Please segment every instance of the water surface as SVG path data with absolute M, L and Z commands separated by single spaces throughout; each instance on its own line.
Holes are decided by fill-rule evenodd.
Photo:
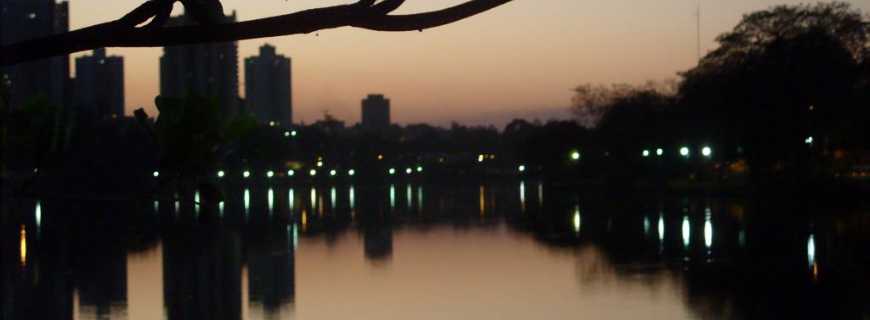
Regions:
M 870 215 L 859 209 L 807 206 L 798 202 L 667 196 L 602 196 L 552 188 L 533 180 L 509 184 L 466 187 L 402 184 L 379 187 L 349 186 L 264 186 L 230 190 L 222 201 L 195 194 L 177 200 L 136 202 L 35 199 L 7 201 L 3 208 L 10 216 L 2 225 L 2 319 L 557 319 L 561 318 L 658 319 L 822 318 L 868 319 L 870 310 L 865 294 L 870 285 L 867 276 Z

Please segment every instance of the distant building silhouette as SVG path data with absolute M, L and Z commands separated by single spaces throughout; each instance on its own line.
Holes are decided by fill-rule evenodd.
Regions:
M 117 56 L 106 56 L 106 49 L 95 49 L 92 56 L 84 56 L 76 59 L 76 77 L 74 81 L 74 105 L 82 112 L 101 119 L 115 116 L 120 117 L 124 115 L 125 98 L 124 93 L 124 58 Z
M 247 58 L 245 64 L 246 107 L 255 115 L 258 120 L 265 123 L 274 122 L 281 124 L 291 124 L 293 120 L 292 114 L 293 110 L 292 99 L 292 63 L 290 58 L 276 54 L 276 47 L 266 44 L 260 48 L 260 55 Z
M 0 68 L 0 78 L 10 87 L 9 96 L 10 104 L 14 107 L 19 107 L 34 98 L 39 97 L 47 98 L 50 103 L 57 106 L 66 105 L 70 70 L 68 54 L 56 57 Z M 53 0 L 0 0 L 0 44 L 6 45 L 13 43 L 69 31 L 69 9 L 68 2 L 57 3 Z
M 182 98 L 192 94 L 215 99 L 224 113 L 230 115 L 237 113 L 239 109 L 238 50 L 237 42 L 226 42 L 222 43 L 209 43 L 164 47 L 164 52 L 160 60 L 160 97 Z M 167 25 L 174 26 L 193 24 L 193 19 L 186 15 L 171 18 Z M 236 22 L 236 14 L 225 17 L 227 22 Z
M 380 130 L 387 129 L 391 125 L 390 114 L 390 100 L 383 95 L 379 94 L 370 94 L 367 98 L 362 101 L 362 119 L 361 124 L 364 129 L 373 130 Z

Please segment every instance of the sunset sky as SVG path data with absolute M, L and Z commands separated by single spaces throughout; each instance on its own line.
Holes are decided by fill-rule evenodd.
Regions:
M 347 28 L 323 31 L 317 35 L 302 35 L 244 41 L 239 44 L 240 59 L 256 54 L 258 47 L 265 43 L 275 44 L 279 52 L 293 58 L 295 121 L 313 122 L 327 112 L 350 124 L 359 122 L 359 101 L 369 92 L 385 93 L 393 102 L 393 120 L 400 123 L 428 122 L 444 126 L 454 120 L 462 123 L 502 125 L 513 117 L 538 118 L 567 117 L 573 87 L 585 83 L 639 83 L 676 77 L 677 72 L 691 67 L 696 62 L 696 0 L 639 1 L 635 0 L 515 0 L 507 5 L 458 23 L 422 32 L 382 33 Z M 150 114 L 154 114 L 153 97 L 158 94 L 158 61 L 162 48 L 109 48 L 109 52 L 126 58 L 126 113 L 143 106 Z M 740 0 L 718 1 L 703 0 L 702 47 L 706 50 L 713 48 L 715 36 L 733 27 L 743 14 L 778 4 L 798 4 L 799 0 Z M 321 6 L 353 2 L 328 0 L 222 0 L 227 13 L 235 10 L 240 20 L 248 20 Z M 75 29 L 118 18 L 145 0 L 70 0 L 71 27 Z M 456 4 L 463 0 L 408 0 L 401 12 L 426 11 Z M 870 13 L 870 1 L 849 1 L 858 8 Z M 240 81 L 244 80 L 244 69 L 240 63 Z

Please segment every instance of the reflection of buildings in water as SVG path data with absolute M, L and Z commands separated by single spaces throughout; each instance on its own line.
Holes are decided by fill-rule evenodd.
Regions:
M 372 227 L 364 229 L 364 249 L 366 257 L 370 260 L 385 260 L 392 257 L 393 247 L 393 238 L 392 227 L 387 223 L 380 227 Z
M 292 310 L 295 299 L 295 253 L 292 226 L 284 228 L 270 228 L 265 232 L 266 236 L 248 244 L 247 253 L 247 271 L 249 308 L 262 307 L 262 312 L 267 316 L 278 316 L 285 310 Z
M 165 237 L 163 245 L 163 276 L 166 313 L 168 319 L 241 319 L 241 247 L 238 235 L 230 231 L 206 229 L 183 229 Z
M 82 262 L 76 267 L 77 281 L 77 291 L 80 304 L 79 308 L 82 315 L 93 315 L 96 319 L 126 317 L 127 309 L 127 249 L 118 243 L 97 245 L 85 253 L 79 253 Z M 107 239 L 90 239 L 90 242 L 97 241 L 107 241 Z

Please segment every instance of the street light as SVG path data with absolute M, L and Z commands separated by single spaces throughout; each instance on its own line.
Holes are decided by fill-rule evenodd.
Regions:
M 643 150 L 642 155 L 643 153 L 643 157 L 649 157 L 650 155 L 650 151 L 648 150 Z
M 660 157 L 663 156 L 664 152 L 664 149 L 661 148 L 657 148 L 656 151 L 656 155 Z
M 296 137 L 298 133 L 297 132 L 296 130 L 292 130 L 290 133 L 292 137 Z
M 269 170 L 268 172 L 267 170 L 266 177 L 269 178 L 273 178 L 275 173 L 274 172 L 274 171 Z
M 689 148 L 684 146 L 680 148 L 680 152 L 681 156 L 688 158 L 690 153 L 690 149 Z
M 574 152 L 573 150 L 570 156 L 573 161 L 579 161 L 581 158 L 581 154 L 580 152 L 575 150 Z
M 217 172 L 217 177 L 219 178 L 223 178 L 225 176 L 225 172 L 222 170 L 221 170 Z
M 247 170 L 246 169 L 243 173 L 243 177 L 245 178 L 249 178 L 251 174 L 251 172 Z
M 805 143 L 808 145 L 812 145 L 814 142 L 814 137 L 811 136 L 805 139 Z
M 423 172 L 423 167 L 421 166 L 417 166 L 416 168 L 416 172 L 420 173 Z
M 476 160 L 480 163 L 484 162 L 485 156 L 482 154 L 481 154 L 478 156 L 478 160 Z
M 312 168 L 309 172 L 309 175 L 312 176 L 312 177 L 317 175 L 317 170 L 313 169 Z
M 295 175 L 295 171 L 293 170 L 289 170 L 288 169 L 287 174 L 289 177 L 293 177 Z
M 353 176 L 355 175 L 355 171 L 354 169 L 350 169 L 349 171 L 348 169 L 348 174 L 349 176 Z
M 414 171 L 410 168 L 408 168 L 405 170 L 406 174 L 411 175 L 413 172 Z
M 524 165 L 519 165 L 518 167 L 518 171 L 521 173 L 525 172 L 526 170 L 526 166 Z
M 331 177 L 332 175 L 333 177 L 337 175 L 337 171 L 334 169 L 333 169 L 329 171 Z
M 396 173 L 396 169 L 394 168 L 390 168 L 388 171 L 389 175 L 395 175 Z
M 153 171 L 152 176 L 155 178 L 159 178 L 160 174 L 159 171 Z
M 704 146 L 702 150 L 702 155 L 709 158 L 712 154 L 712 148 L 708 146 Z

